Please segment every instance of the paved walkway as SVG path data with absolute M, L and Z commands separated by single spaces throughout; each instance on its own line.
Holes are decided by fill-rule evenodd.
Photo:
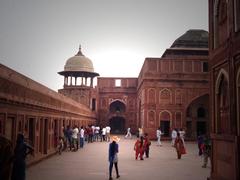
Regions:
M 201 167 L 202 163 L 202 158 L 197 155 L 197 145 L 194 143 L 186 143 L 187 150 L 187 154 L 183 156 L 181 160 L 177 160 L 175 149 L 171 147 L 170 142 L 163 142 L 163 147 L 156 146 L 156 142 L 153 141 L 150 150 L 150 158 L 136 161 L 134 158 L 134 153 L 133 148 L 135 140 L 131 140 L 122 138 L 119 144 L 120 151 L 119 156 L 119 162 L 120 180 L 206 180 L 210 173 L 210 167 L 204 168 Z M 108 142 L 96 142 L 88 144 L 82 149 L 75 152 L 65 152 L 61 155 L 54 156 L 27 169 L 27 180 L 108 180 L 108 164 L 107 160 L 108 146 Z M 113 169 L 113 176 L 115 180 L 115 169 Z

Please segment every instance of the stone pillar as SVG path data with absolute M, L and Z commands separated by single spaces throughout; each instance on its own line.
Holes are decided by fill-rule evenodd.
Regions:
M 70 84 L 71 86 L 72 84 L 72 77 L 71 75 Z
M 90 87 L 93 87 L 93 77 L 91 77 Z
M 83 85 L 87 86 L 87 77 L 85 77 L 85 84 Z
M 77 84 L 77 77 L 75 77 L 75 87 Z
M 68 85 L 68 77 L 66 76 L 64 76 L 64 86 Z
M 81 85 L 83 85 L 83 77 L 81 77 Z

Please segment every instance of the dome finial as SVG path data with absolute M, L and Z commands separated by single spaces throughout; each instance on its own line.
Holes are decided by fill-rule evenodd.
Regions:
M 79 50 L 77 54 L 74 56 L 84 56 L 81 51 L 81 44 L 79 44 Z

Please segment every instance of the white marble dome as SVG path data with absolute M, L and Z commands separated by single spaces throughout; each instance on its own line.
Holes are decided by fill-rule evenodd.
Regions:
M 74 56 L 70 58 L 66 61 L 66 63 L 64 67 L 64 71 L 73 71 L 77 72 L 75 71 L 84 72 L 94 72 L 93 64 L 91 60 L 83 55 L 81 51 L 81 48 L 79 48 L 79 52 Z

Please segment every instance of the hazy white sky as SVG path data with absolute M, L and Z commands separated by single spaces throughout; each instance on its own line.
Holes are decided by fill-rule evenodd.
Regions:
M 66 60 L 77 53 L 79 44 L 81 44 L 83 54 L 92 60 L 95 70 L 103 77 L 137 77 L 144 61 L 145 57 L 160 57 L 166 48 L 170 47 L 174 40 L 183 34 L 189 29 L 201 29 L 208 30 L 208 0 L 0 0 L 0 63 L 1 63 L 45 85 L 54 90 L 62 88 L 63 84 L 63 77 L 56 73 L 63 70 Z

